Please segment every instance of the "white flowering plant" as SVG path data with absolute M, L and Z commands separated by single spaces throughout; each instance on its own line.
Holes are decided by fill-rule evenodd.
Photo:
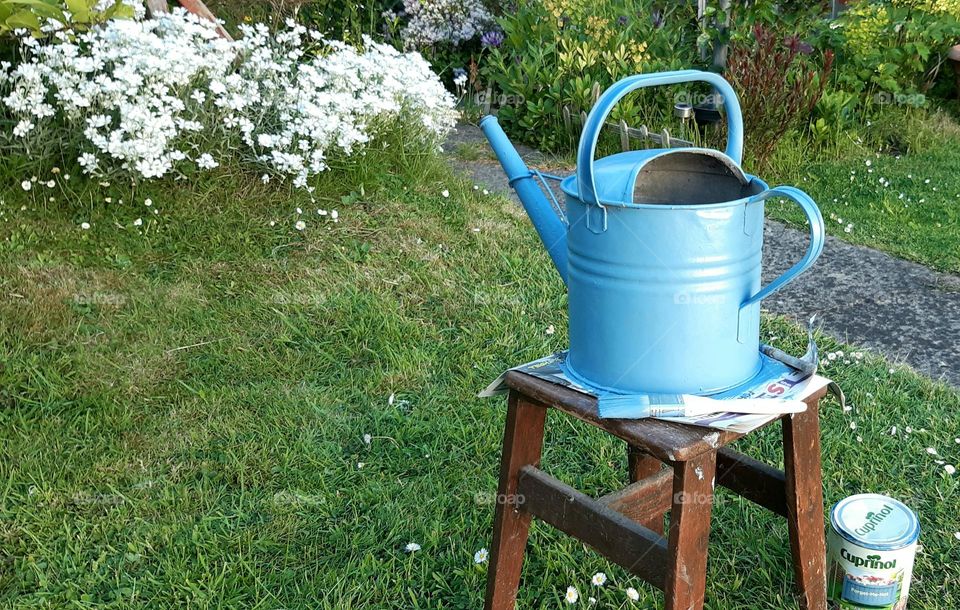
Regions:
M 454 47 L 477 39 L 495 25 L 495 19 L 480 0 L 404 0 L 404 16 L 409 19 L 401 31 L 401 37 L 408 48 L 421 48 L 441 43 L 448 43 Z
M 326 39 L 317 32 L 291 22 L 281 31 L 273 34 L 265 25 L 245 25 L 237 42 L 219 38 L 213 24 L 179 9 L 153 20 L 116 20 L 72 37 L 56 31 L 48 42 L 25 35 L 21 38 L 21 62 L 2 65 L 0 107 L 5 120 L 0 131 L 6 150 L 34 163 L 74 164 L 91 177 L 126 177 L 134 182 L 211 170 L 229 159 L 261 174 L 291 179 L 296 187 L 309 188 L 309 178 L 327 169 L 332 160 L 356 155 L 386 130 L 403 130 L 405 140 L 434 148 L 455 122 L 454 100 L 419 54 L 401 52 L 366 39 L 362 49 Z

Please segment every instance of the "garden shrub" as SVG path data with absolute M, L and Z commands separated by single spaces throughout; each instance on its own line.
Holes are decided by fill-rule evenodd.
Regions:
M 692 67 L 696 60 L 695 34 L 686 30 L 692 10 L 682 3 L 669 10 L 658 8 L 652 3 L 626 0 L 518 0 L 515 10 L 507 12 L 498 20 L 504 35 L 491 50 L 481 68 L 481 74 L 495 85 L 501 95 L 499 118 L 515 136 L 546 150 L 564 149 L 570 146 L 569 135 L 564 131 L 562 108 L 568 106 L 574 114 L 591 109 L 596 93 L 619 79 L 634 74 Z M 614 117 L 638 123 L 650 114 L 650 106 L 645 106 L 632 97 L 618 104 Z M 669 113 L 674 104 L 661 93 L 653 107 Z
M 5 65 L 0 84 L 5 89 L 1 104 L 9 126 L 1 133 L 6 150 L 19 155 L 25 172 L 39 173 L 39 165 L 81 166 L 83 172 L 98 177 L 120 176 L 135 181 L 212 169 L 228 158 L 270 176 L 291 179 L 296 187 L 308 187 L 308 178 L 327 169 L 332 160 L 362 152 L 364 146 L 384 130 L 404 130 L 406 141 L 433 149 L 455 121 L 452 97 L 418 54 L 402 54 L 392 47 L 367 40 L 363 49 L 326 39 L 318 32 L 290 22 L 285 30 L 272 34 L 263 24 L 241 26 L 242 37 L 232 42 L 218 37 L 212 23 L 179 10 L 151 21 L 114 21 L 72 38 L 60 32 L 48 43 L 24 36 L 21 61 L 15 66 Z
M 941 71 L 949 48 L 960 41 L 960 0 L 864 0 L 854 5 L 836 20 L 827 23 L 819 35 L 822 42 L 837 52 L 836 84 L 839 88 L 853 92 L 887 96 L 901 104 L 922 105 L 925 101 L 922 95 L 931 88 Z
M 807 120 L 822 95 L 833 64 L 833 54 L 830 50 L 823 54 L 822 66 L 812 61 L 813 49 L 795 36 L 784 37 L 758 24 L 754 29 L 754 42 L 750 45 L 734 45 L 731 50 L 726 75 L 739 95 L 744 117 L 745 130 L 745 150 L 756 165 L 756 170 L 762 170 L 767 163 L 779 140 L 791 129 Z

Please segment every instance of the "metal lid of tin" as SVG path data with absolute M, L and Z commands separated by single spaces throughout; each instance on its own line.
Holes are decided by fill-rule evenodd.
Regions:
M 878 494 L 859 494 L 847 498 L 837 503 L 831 511 L 831 524 L 836 532 L 849 541 L 862 547 L 875 550 L 898 550 L 913 544 L 918 538 L 920 531 L 919 521 L 914 512 L 901 502 L 892 498 Z

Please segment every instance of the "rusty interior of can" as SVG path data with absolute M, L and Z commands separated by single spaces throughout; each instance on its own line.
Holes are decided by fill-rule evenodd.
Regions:
M 760 182 L 749 178 L 732 159 L 717 151 L 691 151 L 677 150 L 655 157 L 644 164 L 639 172 L 634 186 L 633 203 L 686 205 L 720 203 L 742 199 L 762 192 L 763 187 Z

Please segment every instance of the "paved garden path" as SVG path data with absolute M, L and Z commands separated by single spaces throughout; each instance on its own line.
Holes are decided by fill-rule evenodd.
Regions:
M 815 313 L 824 332 L 844 341 L 874 349 L 893 361 L 907 364 L 925 374 L 960 387 L 960 277 L 933 271 L 921 265 L 901 260 L 873 249 L 852 245 L 828 236 L 823 253 L 813 268 L 778 293 L 764 301 L 764 309 L 804 321 Z M 486 142 L 477 127 L 461 124 L 445 146 L 453 165 L 487 188 L 513 195 L 497 162 L 490 157 Z M 786 269 L 802 255 L 808 241 L 805 233 L 768 219 L 765 227 L 764 282 Z M 551 170 L 551 160 L 529 148 L 519 147 L 524 160 L 544 171 Z M 466 150 L 481 158 L 467 161 Z M 568 168 L 554 171 L 562 175 L 571 173 Z

